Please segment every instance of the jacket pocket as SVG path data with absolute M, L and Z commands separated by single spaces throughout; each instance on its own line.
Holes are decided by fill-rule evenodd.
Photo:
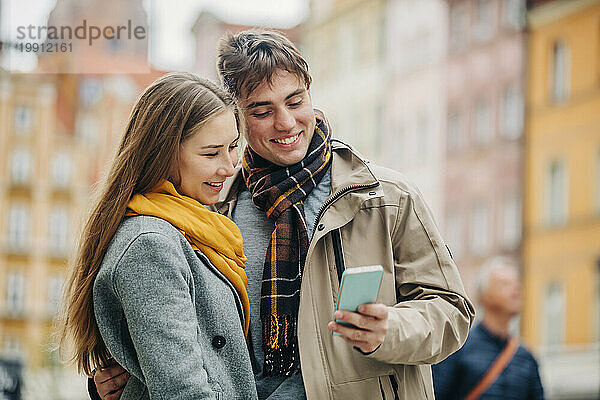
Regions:
M 336 400 L 362 400 L 366 399 L 373 400 L 388 400 L 381 389 L 382 387 L 382 383 L 381 379 L 386 379 L 386 376 L 370 378 L 357 381 L 340 384 L 333 384 L 331 387 L 333 397 L 332 398 Z

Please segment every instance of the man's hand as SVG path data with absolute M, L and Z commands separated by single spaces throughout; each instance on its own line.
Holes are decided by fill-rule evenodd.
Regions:
M 113 360 L 113 362 L 106 368 L 98 369 L 95 373 L 93 378 L 98 394 L 102 400 L 117 400 L 120 398 L 124 388 L 129 379 L 130 375 L 129 373 Z
M 365 353 L 370 353 L 377 349 L 383 342 L 388 329 L 388 313 L 387 306 L 383 304 L 364 304 L 358 307 L 357 313 L 341 310 L 336 311 L 334 314 L 335 319 L 353 324 L 356 328 L 348 327 L 332 321 L 327 325 L 329 329 L 340 334 L 349 343 L 358 348 Z

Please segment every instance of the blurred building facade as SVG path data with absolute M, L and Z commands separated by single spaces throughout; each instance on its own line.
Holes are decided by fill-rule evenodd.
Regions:
M 324 112 L 332 126 L 334 137 L 347 141 L 354 146 L 365 156 L 375 161 L 383 148 L 387 146 L 385 134 L 385 86 L 389 81 L 386 58 L 386 0 L 327 0 L 323 1 L 311 1 L 309 17 L 303 27 L 303 34 L 300 47 L 307 59 L 313 79 L 311 90 L 313 105 Z
M 573 0 L 569 1 L 531 1 L 528 13 L 529 31 L 529 49 L 527 98 L 528 117 L 526 123 L 526 175 L 524 216 L 525 232 L 523 249 L 525 308 L 522 320 L 523 336 L 538 349 L 549 398 L 595 398 L 600 391 L 600 27 L 600 1 Z
M 84 213 L 89 205 L 92 187 L 100 181 L 123 133 L 131 107 L 140 90 L 165 72 L 151 70 L 147 63 L 147 47 L 131 42 L 106 46 L 90 46 L 80 58 L 58 53 L 49 53 L 39 56 L 37 73 L 19 74 L 0 71 L 0 238 L 0 358 L 22 361 L 24 368 L 23 399 L 86 399 L 85 379 L 60 361 L 50 336 L 63 288 L 67 265 L 73 256 Z M 120 17 L 146 20 L 141 1 L 113 7 L 110 12 L 101 12 L 106 3 L 89 1 L 83 5 L 67 0 L 59 0 L 49 17 L 48 26 L 78 26 L 85 17 L 88 24 L 112 24 Z M 151 71 L 143 74 L 127 73 L 129 71 Z
M 445 213 L 446 228 L 445 235 L 469 293 L 474 296 L 474 287 L 477 270 L 485 260 L 496 255 L 504 255 L 520 263 L 522 185 L 524 64 L 525 60 L 524 11 L 524 0 L 447 0 L 449 27 L 448 32 L 447 81 Z
M 383 113 L 384 124 L 378 153 L 374 157 L 380 163 L 404 174 L 416 183 L 434 214 L 440 228 L 444 226 L 443 212 L 445 195 L 444 188 L 446 109 L 445 88 L 446 84 L 445 61 L 447 46 L 447 4 L 441 0 L 398 0 L 386 2 L 385 19 L 386 64 L 384 70 L 386 76 L 381 95 L 384 100 Z
M 195 42 L 193 71 L 202 77 L 219 82 L 216 66 L 217 46 L 219 40 L 226 32 L 237 33 L 247 29 L 258 28 L 260 24 L 254 25 L 249 25 L 238 23 L 227 18 L 217 11 L 208 9 L 203 9 L 198 15 L 191 29 Z M 298 27 L 283 28 L 281 27 L 271 27 L 282 33 L 293 42 L 297 44 L 299 33 Z
M 11 75 L 3 72 L 0 84 L 0 122 L 1 158 L 4 162 L 0 166 L 0 223 L 2 227 L 0 254 L 0 350 L 3 358 L 20 360 L 25 366 L 26 383 L 24 387 L 25 398 L 35 398 L 35 384 L 44 387 L 37 395 L 47 393 L 50 398 L 57 396 L 73 398 L 82 391 L 72 393 L 73 386 L 62 388 L 65 377 L 55 354 L 50 351 L 50 332 L 62 291 L 65 267 L 73 249 L 73 239 L 79 215 L 87 197 L 89 186 L 86 151 L 69 133 L 57 128 L 57 98 L 56 81 L 49 76 Z
M 98 74 L 115 73 L 132 73 L 145 74 L 150 72 L 148 60 L 149 37 L 150 35 L 147 14 L 142 1 L 99 0 L 57 0 L 55 5 L 48 18 L 47 27 L 58 27 L 57 39 L 46 37 L 46 43 L 52 44 L 71 43 L 71 51 L 63 52 L 42 53 L 39 61 L 39 70 L 48 73 Z M 100 30 L 102 34 L 99 39 L 93 40 L 91 31 L 92 27 Z M 70 28 L 75 39 L 77 34 L 86 38 L 82 40 L 68 40 L 69 30 L 65 28 Z M 118 38 L 118 40 L 107 40 L 104 36 Z M 149 0 L 147 7 L 151 5 Z

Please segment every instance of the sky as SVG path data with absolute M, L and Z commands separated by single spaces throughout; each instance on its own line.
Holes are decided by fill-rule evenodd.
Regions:
M 204 9 L 210 9 L 229 22 L 244 24 L 260 24 L 283 28 L 293 26 L 303 21 L 308 13 L 308 0 L 142 0 L 149 15 L 151 30 L 156 33 L 150 38 L 155 42 L 150 55 L 152 64 L 157 68 L 170 70 L 191 68 L 193 61 L 193 42 L 190 30 L 199 12 Z M 0 39 L 5 40 L 15 40 L 18 26 L 36 25 L 45 26 L 48 15 L 58 0 L 0 0 Z M 18 65 L 23 72 L 35 68 L 37 62 L 34 56 L 15 59 L 16 54 L 11 53 L 12 67 Z

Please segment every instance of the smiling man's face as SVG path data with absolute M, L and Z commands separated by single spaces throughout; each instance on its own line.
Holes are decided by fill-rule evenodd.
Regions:
M 288 166 L 298 163 L 305 157 L 313 135 L 316 121 L 309 91 L 301 80 L 294 74 L 284 70 L 277 70 L 273 75 L 270 83 L 265 81 L 254 90 L 247 98 L 243 100 L 241 105 L 244 110 L 247 130 L 247 143 L 258 155 L 279 166 Z

